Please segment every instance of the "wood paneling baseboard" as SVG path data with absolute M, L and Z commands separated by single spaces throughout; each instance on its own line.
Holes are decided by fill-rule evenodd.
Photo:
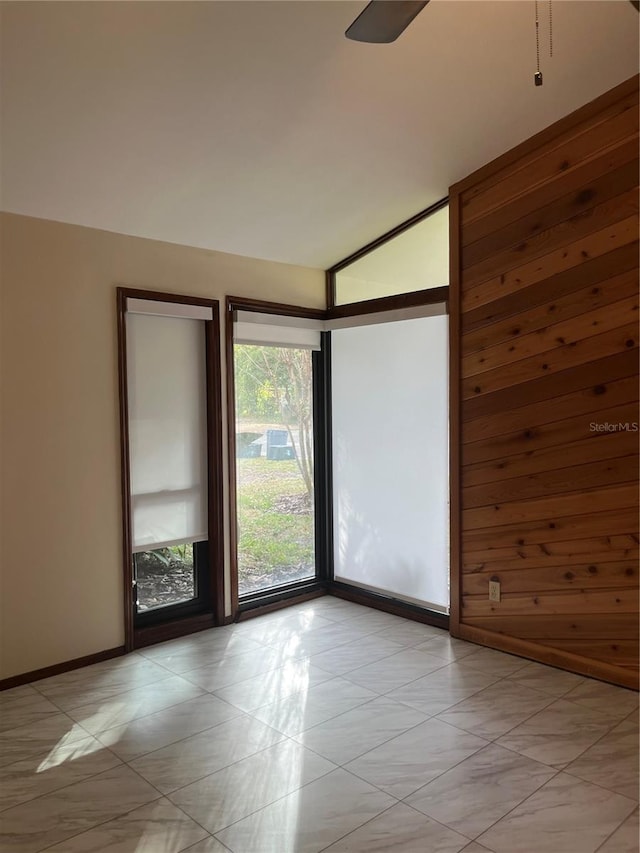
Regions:
M 637 656 L 637 642 L 633 642 L 626 648 L 632 656 L 623 658 L 632 662 L 632 666 L 626 667 L 619 663 L 610 663 L 605 660 L 599 660 L 592 656 L 594 651 L 599 647 L 603 648 L 607 658 L 611 656 L 612 644 L 607 642 L 602 645 L 595 640 L 586 640 L 580 648 L 583 654 L 574 653 L 572 646 L 564 650 L 545 645 L 546 641 L 537 640 L 533 642 L 464 624 L 461 625 L 457 636 L 461 639 L 519 656 L 538 662 L 633 689 L 638 689 L 637 678 L 637 668 L 633 663 Z
M 452 438 L 460 448 L 452 456 L 452 635 L 629 687 L 638 687 L 638 395 L 638 77 L 634 77 L 476 172 L 450 189 L 451 220 Z M 501 601 L 488 600 L 489 580 L 501 583 Z

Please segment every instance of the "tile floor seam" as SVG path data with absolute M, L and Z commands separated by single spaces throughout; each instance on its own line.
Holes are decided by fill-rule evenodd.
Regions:
M 597 787 L 610 794 L 612 793 L 629 800 L 637 807 L 640 805 L 640 800 L 632 798 L 627 795 L 606 787 L 599 782 L 595 782 L 591 780 L 586 780 L 570 772 L 570 771 L 566 766 L 558 770 L 571 776 L 579 782 L 582 782 Z
M 616 728 L 628 719 L 626 716 L 625 718 L 617 722 L 610 728 L 600 736 L 591 744 L 585 748 L 582 752 L 577 755 L 569 762 L 564 766 L 567 768 L 600 742 L 611 735 Z
M 558 776 L 563 771 L 552 768 L 549 768 L 555 771 L 551 777 L 543 782 L 533 791 L 516 804 L 504 814 L 491 823 L 490 825 L 479 832 L 471 841 L 477 841 L 481 836 L 489 831 L 501 821 L 505 819 L 513 812 L 525 803 L 529 799 L 540 791 L 541 787 L 542 788 Z
M 603 841 L 593 853 L 599 853 L 613 836 L 630 817 L 627 817 L 615 828 L 613 830 Z
M 377 694 L 380 696 L 386 696 L 395 691 L 408 687 L 423 678 L 429 677 L 437 672 L 440 672 L 453 662 L 444 662 L 444 665 L 422 675 L 418 676 L 410 681 L 396 687 L 392 687 L 387 691 L 381 694 Z M 470 698 L 476 693 L 486 689 L 489 687 L 493 686 L 503 679 L 501 676 L 496 678 L 496 680 L 478 689 L 475 693 L 469 694 L 466 698 Z M 351 672 L 355 672 L 357 670 L 351 670 L 341 676 L 348 679 Z M 442 711 L 436 713 L 442 713 L 454 706 L 452 704 Z M 366 664 L 363 666 L 368 666 L 372 664 Z M 353 682 L 352 683 L 357 684 L 357 682 Z M 463 702 L 464 700 L 458 700 Z M 454 704 L 460 704 L 458 702 Z M 405 702 L 400 704 L 406 704 Z M 412 705 L 407 707 L 413 707 Z M 402 700 L 395 700 L 398 701 Z
M 242 758 L 219 767 L 217 769 L 203 775 L 173 789 L 162 795 L 163 796 L 169 798 L 178 791 L 188 786 L 204 780 L 215 773 L 228 768 L 248 758 L 250 758 L 262 753 L 271 748 L 282 743 L 285 739 L 289 740 L 289 737 L 276 730 L 273 730 L 282 738 L 276 742 L 260 748 L 246 756 Z M 173 746 L 177 743 L 188 740 L 192 737 L 197 736 L 216 727 L 215 725 L 201 732 L 198 732 L 193 735 L 190 735 L 178 741 L 159 748 L 159 749 L 130 760 L 132 761 L 136 761 L 140 758 L 146 758 L 147 756 L 166 748 Z M 146 781 L 148 781 L 142 774 L 135 770 L 132 766 L 131 769 L 138 773 Z M 226 723 L 230 721 L 222 721 Z M 272 728 L 274 727 L 268 726 L 268 728 Z M 131 765 L 124 761 L 129 766 Z M 267 726 L 264 722 L 263 725 Z
M 272 667 L 265 669 L 246 677 L 214 689 L 222 689 L 239 684 L 261 675 L 271 672 L 284 666 L 287 662 L 299 660 L 305 660 L 307 656 L 302 655 L 298 656 L 293 656 L 286 658 L 286 660 Z M 216 661 L 201 666 L 194 670 L 190 670 L 182 676 L 187 681 L 191 684 L 201 688 L 205 692 L 210 693 L 214 691 L 202 687 L 189 679 L 187 675 L 195 672 L 199 669 L 203 669 L 207 667 L 223 661 Z M 223 659 L 230 660 L 233 658 Z
M 253 711 L 257 711 L 271 704 L 275 704 L 274 701 L 268 701 L 261 705 L 255 707 L 248 711 L 239 707 L 228 700 L 220 696 L 216 691 L 224 690 L 230 687 L 234 687 L 257 678 L 270 672 L 276 672 L 278 669 L 283 668 L 286 664 L 280 667 L 275 670 L 271 670 L 251 676 L 243 681 L 217 688 L 206 692 L 236 709 L 249 714 Z M 280 701 L 291 697 L 307 690 L 313 689 L 313 687 L 319 686 L 329 681 L 342 676 L 338 676 L 325 670 L 321 670 L 328 676 L 326 680 L 315 685 L 310 688 L 302 687 L 298 690 L 286 695 L 275 701 Z M 301 659 L 295 659 L 303 662 L 305 662 Z M 322 667 L 316 667 L 318 670 Z
M 241 714 L 228 720 L 224 720 L 202 730 L 185 736 L 176 741 L 169 743 L 143 754 L 130 759 L 128 761 L 122 760 L 128 767 L 133 762 L 140 760 L 142 758 L 147 758 L 148 756 L 167 748 L 175 746 L 180 743 L 190 740 L 191 738 L 199 736 L 228 722 L 237 721 L 242 716 L 247 717 L 251 716 L 243 712 Z M 255 751 L 257 753 L 250 753 L 253 755 L 263 751 L 271 747 L 267 746 Z M 283 738 L 288 737 L 280 732 L 273 730 Z M 198 779 L 193 780 L 193 782 L 198 781 L 202 778 L 206 778 L 206 776 L 212 774 L 206 774 Z M 238 762 L 230 762 L 232 763 L 218 769 L 224 769 L 224 768 Z M 264 722 L 263 725 L 273 728 Z M 174 794 L 174 790 L 179 790 L 175 789 L 170 792 Z M 190 781 L 185 784 L 192 784 Z M 163 796 L 168 796 L 167 794 L 163 794 Z M 211 772 L 217 772 L 216 770 Z M 185 787 L 184 785 L 179 787 Z M 272 746 L 276 744 L 271 744 Z M 280 741 L 275 742 L 279 743 Z
M 63 713 L 63 714 L 70 719 L 68 712 L 61 707 L 54 701 L 39 690 L 38 689 L 38 694 L 49 702 L 54 705 L 56 709 L 59 713 Z M 35 686 L 38 682 L 34 682 L 31 686 Z
M 396 738 L 404 735 L 434 718 L 430 715 L 426 719 L 422 720 L 399 733 L 392 736 L 359 754 L 342 763 L 333 762 L 336 766 L 346 770 L 346 765 L 355 760 L 362 757 L 368 753 L 388 743 Z M 374 702 L 383 697 L 378 696 L 368 700 L 366 702 L 327 720 L 316 724 L 292 736 L 292 739 L 303 736 L 305 734 L 312 731 L 328 722 L 335 721 L 339 717 L 347 714 L 364 707 L 369 704 Z M 305 744 L 300 744 L 320 757 L 328 761 L 333 761 L 327 758 L 312 747 Z
M 75 712 L 82 708 L 95 703 L 116 700 L 126 694 L 130 693 L 134 690 L 141 689 L 164 682 L 171 678 L 180 677 L 175 673 L 167 672 L 167 676 L 161 678 L 156 681 L 150 682 L 127 689 L 110 695 L 101 699 L 92 699 L 79 705 L 74 705 L 65 709 L 60 706 L 55 700 L 43 694 L 44 698 L 53 704 L 63 713 L 70 717 L 69 711 Z M 192 685 L 198 687 L 191 682 L 187 682 Z M 204 691 L 204 688 L 198 688 L 200 689 Z
M 132 812 L 141 807 L 140 805 L 137 805 L 132 808 L 111 816 L 105 820 L 84 828 L 78 832 L 61 839 L 59 839 L 50 844 L 48 844 L 44 847 L 40 847 L 37 851 L 33 851 L 33 853 L 40 853 L 57 845 L 67 841 L 70 839 L 82 834 L 95 828 Z M 82 783 L 74 782 L 54 791 L 50 791 L 42 794 L 27 802 L 34 802 L 53 793 L 58 793 L 66 788 L 69 788 Z M 82 781 L 84 782 L 88 782 L 103 774 L 110 771 L 106 770 L 95 774 Z M 146 805 L 158 801 L 156 800 L 165 796 L 159 793 L 159 797 L 148 801 L 142 805 Z M 146 780 L 142 779 L 146 784 L 150 784 Z M 123 763 L 119 766 L 124 766 L 124 761 Z M 152 784 L 151 787 L 156 788 Z M 116 769 L 115 767 L 110 769 Z M 18 805 L 24 805 L 23 803 Z
M 340 677 L 348 679 L 349 674 L 356 672 L 360 669 L 377 664 L 389 659 L 389 658 L 401 653 L 401 651 L 395 651 L 386 656 L 366 663 L 343 672 L 335 673 L 329 673 L 336 677 Z M 417 677 L 414 681 L 438 671 L 448 665 L 445 661 L 442 666 Z M 322 666 L 316 663 L 311 662 L 311 665 L 315 666 L 319 669 L 322 669 Z M 362 686 L 355 682 L 351 682 L 358 686 Z M 390 690 L 400 689 L 395 687 Z M 322 670 L 326 672 L 331 672 L 328 670 Z M 400 685 L 401 688 L 407 685 Z M 380 695 L 387 695 L 385 694 L 377 694 Z
M 207 694 L 207 691 L 204 691 L 200 694 L 182 699 L 174 704 L 165 706 L 139 715 L 132 718 L 121 723 L 116 723 L 100 730 L 97 734 L 94 734 L 95 738 L 115 728 L 118 728 L 123 725 L 128 725 L 133 722 L 144 719 L 157 713 L 161 713 L 164 711 L 168 711 L 181 705 L 199 698 Z M 74 713 L 82 708 L 95 703 L 91 702 L 86 705 L 71 709 Z M 110 698 L 116 699 L 119 697 L 115 696 Z M 120 697 L 126 694 L 118 694 Z M 82 724 L 74 720 L 79 725 L 83 725 Z M 68 712 L 66 716 L 70 716 Z M 220 701 L 225 701 L 221 699 Z
M 197 820 L 185 811 L 173 801 L 169 799 L 168 795 L 163 795 L 164 800 L 165 799 L 175 808 L 189 820 L 190 820 L 202 829 L 206 833 L 206 837 L 195 843 L 199 844 L 212 837 L 212 833 Z M 189 847 L 193 847 L 195 845 L 191 844 L 186 848 L 182 848 L 181 851 L 175 851 L 175 853 L 182 853 L 182 851 L 188 851 Z M 151 851 L 151 853 L 155 853 L 155 851 Z
M 237 716 L 226 719 L 205 727 L 204 729 L 197 731 L 179 738 L 147 752 L 136 755 L 132 758 L 128 759 L 121 759 L 123 763 L 128 764 L 141 758 L 145 757 L 166 748 L 190 739 L 191 738 L 203 734 L 208 731 L 233 720 L 237 720 L 242 716 L 247 716 L 244 712 L 240 712 Z M 107 732 L 95 736 L 97 740 L 101 743 L 100 737 Z M 135 719 L 145 719 L 144 717 Z
M 63 839 L 58 840 L 47 846 L 39 848 L 39 850 L 33 853 L 41 853 L 58 845 L 70 841 L 70 840 L 86 833 L 94 830 L 126 815 L 144 806 L 135 806 L 134 808 L 93 825 Z M 147 805 L 158 800 L 154 799 L 143 805 Z
M 116 759 L 117 763 L 111 768 L 100 770 L 87 776 L 83 779 L 65 783 L 59 787 L 54 788 L 30 798 L 0 809 L 0 816 L 11 809 L 27 803 L 31 803 L 48 795 L 56 793 L 71 786 L 88 782 L 101 774 L 125 765 L 125 762 L 116 755 L 113 751 L 101 744 L 104 750 L 108 752 Z M 3 766 L 0 771 L 8 768 L 23 761 L 34 760 L 46 753 L 35 754 Z M 51 750 L 48 750 L 46 754 L 50 754 Z M 90 736 L 96 740 L 95 736 Z
M 525 804 L 527 800 L 534 796 L 544 787 L 560 775 L 565 772 L 564 769 L 558 769 L 550 779 L 545 782 L 518 804 L 512 808 L 509 812 L 504 815 L 498 820 L 494 822 L 491 826 L 481 832 L 474 840 L 475 841 L 491 829 L 498 823 L 506 818 L 514 811 Z M 626 815 L 614 829 L 611 834 L 612 835 L 617 831 L 628 818 L 631 815 Z M 602 845 L 592 852 L 596 853 Z M 586 782 L 585 784 L 594 784 L 592 783 Z M 606 789 L 608 793 L 613 793 Z M 605 844 L 604 840 L 601 844 Z M 624 796 L 622 795 L 616 795 L 617 796 Z
M 362 824 L 355 828 L 350 830 L 338 838 L 331 841 L 327 845 L 315 852 L 317 853 L 323 853 L 330 848 L 330 847 L 346 838 L 350 835 L 360 830 L 379 818 L 398 805 L 397 803 L 393 803 L 377 815 L 374 815 Z
M 57 707 L 57 713 L 65 716 L 68 720 L 71 728 L 78 725 L 87 736 L 96 737 L 90 733 L 85 727 L 73 720 L 68 714 Z M 15 732 L 17 732 L 21 729 L 35 725 L 42 721 L 34 721 L 32 722 L 23 724 L 22 726 L 18 726 L 12 729 L 3 730 L 0 735 L 7 736 Z M 53 713 L 48 716 L 56 716 Z M 0 765 L 0 768 L 7 765 Z M 9 763 L 15 763 L 14 761 Z
M 592 708 L 580 702 L 567 698 L 569 694 L 557 698 L 562 698 L 563 701 L 567 701 L 583 710 L 589 711 L 605 718 L 614 719 L 615 721 L 613 727 L 626 720 L 629 715 L 636 713 L 636 709 L 632 710 L 628 715 L 618 718 L 613 717 L 600 710 Z M 598 683 L 607 684 L 606 682 L 596 682 Z M 618 688 L 622 690 L 627 688 Z M 632 693 L 636 691 L 628 691 Z
M 470 837 L 466 834 L 458 829 L 455 829 L 432 816 L 420 811 L 411 804 L 406 802 L 406 800 L 402 800 L 403 805 L 411 809 L 419 815 L 426 817 L 448 830 L 455 832 L 460 835 L 470 843 L 472 843 L 475 839 Z
M 413 647 L 407 647 L 393 652 L 387 656 L 371 662 L 366 663 L 347 671 L 349 673 L 357 672 L 357 671 L 373 665 L 389 658 L 407 651 L 419 651 Z M 442 665 L 437 667 L 422 675 L 417 677 L 416 680 L 421 677 L 425 677 L 439 671 L 447 666 L 451 665 L 451 662 L 441 658 L 437 658 L 442 661 Z M 429 653 L 420 651 L 420 653 L 431 654 Z M 430 655 L 433 657 L 439 657 L 436 655 Z M 394 690 L 398 688 L 390 688 Z
M 403 798 L 400 798 L 390 792 L 385 790 L 375 783 L 358 774 L 357 772 L 352 769 L 347 769 L 346 764 L 345 766 L 341 765 L 340 768 L 354 776 L 360 780 L 382 792 L 384 794 L 388 796 L 392 797 L 397 801 L 396 804 L 401 803 L 405 805 L 408 805 Z M 414 791 L 406 795 L 407 797 L 412 796 L 415 791 Z M 443 773 L 439 773 L 434 779 L 438 778 Z M 360 756 L 357 758 L 361 758 L 364 756 Z M 375 750 L 378 747 L 374 747 Z M 364 753 L 365 756 L 368 753 Z M 373 751 L 372 749 L 368 752 Z M 419 787 L 424 787 L 423 785 Z M 445 771 L 441 771 L 444 773 Z
M 250 655 L 257 650 L 249 651 L 240 652 L 228 656 L 224 656 L 217 660 L 207 662 L 203 664 L 199 664 L 191 669 L 184 670 L 179 672 L 168 670 L 173 676 L 182 678 L 195 686 L 200 686 L 188 679 L 187 674 L 197 672 L 198 670 L 213 666 L 218 663 L 230 661 L 237 657 Z
M 225 848 L 225 850 L 229 851 L 229 853 L 234 853 L 234 851 L 214 834 L 210 834 L 211 839 L 212 838 Z M 188 847 L 187 850 L 183 853 L 188 853 Z
M 318 726 L 331 721 L 335 719 L 343 714 L 367 704 L 375 699 L 380 698 L 379 694 L 366 699 L 350 708 L 345 711 L 340 711 L 333 715 L 307 728 L 297 731 L 292 734 L 288 734 L 276 729 L 275 730 L 284 736 L 291 738 L 298 736 Z M 255 716 L 255 713 L 268 707 L 288 700 L 291 696 L 286 696 L 281 699 L 276 700 L 253 710 L 245 713 L 258 721 L 272 728 L 276 728 Z M 344 677 L 340 675 L 335 675 L 326 682 L 322 682 L 314 687 L 320 687 L 335 679 Z M 308 692 L 310 692 L 315 688 L 310 688 Z M 359 687 L 358 684 L 353 686 Z M 368 688 L 360 688 L 365 690 Z
M 447 773 L 453 770 L 471 758 L 478 755 L 481 752 L 488 747 L 495 745 L 490 741 L 479 747 L 475 751 L 456 762 L 430 779 L 418 788 L 401 799 L 404 804 L 409 806 L 412 805 L 405 801 L 416 794 L 421 790 Z
M 497 740 L 491 740 L 491 744 L 506 750 L 522 758 L 532 761 L 534 761 L 545 766 L 554 771 L 554 773 L 563 772 L 564 768 L 559 768 L 553 765 L 548 764 L 540 758 L 532 758 L 519 752 L 513 747 L 506 744 L 498 743 Z M 503 736 L 501 734 L 498 739 Z
M 531 714 L 516 723 L 508 729 L 495 736 L 487 737 L 483 735 L 479 735 L 475 732 L 462 728 L 462 727 L 443 719 L 442 722 L 446 722 L 462 731 L 481 737 L 494 743 L 500 738 L 508 734 L 516 728 L 525 723 L 534 716 L 549 707 L 556 699 L 548 694 L 545 694 L 540 691 L 535 691 L 542 695 L 546 695 L 549 700 L 547 704 L 531 713 Z M 438 713 L 435 718 L 440 720 L 440 715 L 447 713 L 457 706 L 452 706 Z M 456 705 L 462 704 L 466 699 L 459 701 Z M 507 680 L 503 676 L 502 681 Z M 490 687 L 495 687 L 493 683 Z
M 334 765 L 330 768 L 305 784 L 283 794 L 248 813 L 243 815 L 230 823 L 216 829 L 216 833 L 221 832 L 250 817 L 286 798 L 319 780 L 342 768 L 325 758 L 324 760 Z M 221 768 L 208 775 L 187 784 L 181 788 L 171 792 L 164 796 L 168 798 L 172 804 L 176 805 L 170 796 L 187 787 L 193 784 L 203 781 L 208 778 L 223 770 L 227 769 L 247 759 L 241 759 L 239 761 Z M 259 751 L 261 752 L 280 745 L 284 742 L 281 741 L 271 746 Z M 252 758 L 259 753 L 255 753 L 245 758 Z M 294 741 L 292 742 L 299 746 L 304 746 Z M 211 834 L 215 834 L 210 832 L 210 830 L 205 830 Z M 286 740 L 292 741 L 291 737 Z M 185 812 L 189 818 L 189 813 Z

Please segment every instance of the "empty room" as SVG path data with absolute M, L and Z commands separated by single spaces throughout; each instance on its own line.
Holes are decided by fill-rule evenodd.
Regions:
M 639 4 L 630 0 L 160 0 L 0 1 L 0 483 L 0 853 L 639 853 L 638 313 Z

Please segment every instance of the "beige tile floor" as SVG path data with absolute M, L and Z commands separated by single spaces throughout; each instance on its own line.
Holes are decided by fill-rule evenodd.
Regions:
M 181 639 L 0 694 L 0 852 L 5 853 L 178 853 L 319 853 L 460 853 L 638 853 L 638 697 L 635 693 L 450 638 L 446 632 L 328 597 L 273 614 Z

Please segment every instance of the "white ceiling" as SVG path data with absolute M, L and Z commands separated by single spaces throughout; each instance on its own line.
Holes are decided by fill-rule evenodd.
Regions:
M 534 0 L 432 0 L 394 45 L 365 45 L 346 40 L 342 32 L 365 5 L 364 1 L 230 2 L 3 2 L 2 8 L 2 208 L 9 211 L 206 248 L 317 267 L 327 267 L 446 194 L 449 185 L 547 125 L 638 72 L 638 15 L 627 0 L 553 0 L 554 58 L 545 57 L 546 23 L 542 29 L 544 86 L 535 88 Z M 544 17 L 549 4 L 539 3 Z

